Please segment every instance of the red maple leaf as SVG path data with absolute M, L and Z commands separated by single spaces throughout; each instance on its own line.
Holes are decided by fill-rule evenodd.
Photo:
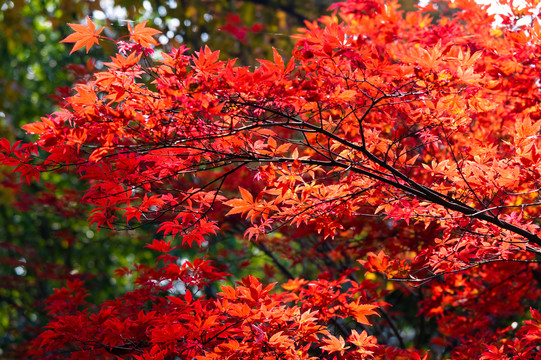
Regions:
M 152 244 L 149 244 L 145 245 L 145 247 L 164 253 L 168 252 L 172 250 L 171 244 L 170 240 L 169 242 L 164 242 L 166 241 L 162 240 L 153 239 L 153 240 Z

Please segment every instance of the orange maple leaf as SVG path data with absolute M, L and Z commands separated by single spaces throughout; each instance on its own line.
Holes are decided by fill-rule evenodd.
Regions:
M 341 335 L 338 339 L 334 335 L 329 335 L 329 338 L 323 338 L 322 341 L 329 345 L 321 346 L 321 349 L 325 350 L 330 353 L 334 352 L 338 352 L 342 355 L 344 354 L 345 350 L 349 349 L 350 347 L 345 345 L 345 342 Z
M 36 122 L 28 124 L 27 124 L 21 127 L 28 133 L 31 134 L 43 134 L 47 128 L 46 124 L 42 122 Z
M 243 199 L 233 199 L 223 203 L 226 205 L 233 208 L 225 215 L 231 215 L 239 213 L 243 214 L 253 209 L 254 207 L 254 201 L 253 197 L 248 190 L 241 187 L 239 187 L 240 192 Z
M 364 330 L 359 334 L 356 330 L 352 330 L 352 332 L 348 340 L 359 348 L 355 351 L 363 355 L 371 355 L 374 353 L 367 349 L 372 348 L 376 345 L 377 339 L 373 336 L 369 336 L 365 330 Z
M 366 316 L 371 315 L 380 315 L 376 312 L 372 310 L 379 307 L 378 306 L 369 304 L 360 304 L 358 299 L 357 301 L 348 304 L 348 309 L 350 313 L 349 315 L 353 317 L 357 322 L 366 325 L 371 325 Z
M 128 27 L 130 34 L 130 40 L 134 41 L 144 47 L 148 48 L 152 45 L 159 45 L 159 43 L 151 36 L 161 33 L 161 32 L 155 29 L 145 27 L 148 20 L 136 25 L 133 29 L 128 22 Z
M 87 15 L 87 26 L 80 24 L 68 24 L 76 33 L 71 34 L 61 41 L 59 43 L 75 43 L 70 53 L 70 54 L 79 49 L 86 46 L 87 54 L 93 44 L 99 44 L 98 37 L 99 39 L 99 34 L 103 31 L 104 27 L 101 28 L 96 31 L 95 25 Z

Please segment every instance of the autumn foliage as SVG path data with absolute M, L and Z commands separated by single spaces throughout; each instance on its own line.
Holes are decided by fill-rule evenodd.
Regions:
M 51 321 L 25 350 L 28 357 L 57 359 L 437 359 L 539 359 L 541 280 L 540 256 L 541 176 L 541 96 L 540 79 L 541 25 L 537 3 L 532 0 L 515 7 L 509 2 L 498 26 L 486 7 L 469 0 L 436 1 L 415 12 L 402 13 L 396 1 L 350 0 L 332 5 L 330 14 L 300 29 L 292 55 L 275 50 L 273 59 L 260 59 L 257 67 L 244 67 L 206 47 L 193 50 L 182 47 L 156 55 L 150 47 L 158 44 L 146 22 L 128 26 L 128 36 L 110 40 L 88 17 L 86 25 L 68 24 L 75 31 L 62 42 L 74 44 L 71 52 L 113 40 L 119 50 L 89 81 L 77 83 L 58 111 L 22 128 L 38 138 L 33 144 L 0 140 L 0 164 L 9 166 L 27 182 L 34 182 L 45 172 L 73 172 L 86 186 L 80 201 L 87 206 L 89 225 L 101 228 L 134 228 L 147 224 L 156 226 L 156 235 L 140 246 L 156 253 L 156 266 L 135 265 L 117 270 L 116 276 L 131 276 L 135 289 L 101 304 L 87 303 L 85 284 L 76 278 L 54 292 L 45 305 Z M 210 242 L 226 235 L 242 239 L 244 248 L 254 247 L 269 259 L 263 270 L 281 284 L 248 275 L 230 286 L 223 283 L 232 277 L 224 263 L 206 256 Z M 240 39 L 247 30 L 230 17 L 227 30 Z M 174 252 L 183 248 L 199 249 L 200 256 L 188 261 Z

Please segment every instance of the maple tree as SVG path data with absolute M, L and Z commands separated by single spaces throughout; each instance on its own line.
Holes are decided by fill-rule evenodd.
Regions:
M 54 111 L 54 103 L 70 95 L 69 83 L 88 81 L 98 62 L 116 49 L 115 42 L 102 42 L 87 55 L 84 51 L 70 53 L 60 41 L 72 31 L 68 24 L 84 22 L 87 14 L 101 27 L 105 27 L 108 37 L 119 37 L 128 33 L 126 17 L 134 27 L 142 16 L 164 33 L 155 38 L 167 47 L 183 43 L 192 48 L 199 48 L 203 43 L 215 48 L 217 43 L 223 48 L 222 56 L 250 59 L 272 53 L 271 44 L 290 51 L 293 41 L 289 35 L 302 25 L 303 18 L 314 18 L 329 5 L 307 6 L 299 1 L 276 1 L 265 3 L 256 3 L 249 1 L 183 1 L 178 3 L 165 1 L 137 2 L 116 0 L 114 12 L 107 2 L 67 1 L 54 0 L 42 1 L 28 0 L 3 3 L 0 13 L 0 70 L 0 138 L 4 137 L 12 141 L 32 139 L 20 127 Z M 54 288 L 61 286 L 66 279 L 84 279 L 92 301 L 97 302 L 117 296 L 129 287 L 129 280 L 111 277 L 115 268 L 137 262 L 149 263 L 152 255 L 140 247 L 141 239 L 149 237 L 150 227 L 144 226 L 135 230 L 110 232 L 88 229 L 83 210 L 78 205 L 78 193 L 85 185 L 76 183 L 76 174 L 44 173 L 41 183 L 20 187 L 16 174 L 10 174 L 0 167 L 0 231 L 2 238 L 0 245 L 0 275 L 2 286 L 0 290 L 0 352 L 2 357 L 24 339 L 31 339 L 45 322 L 45 313 L 41 305 Z M 237 31 L 234 26 L 224 29 L 231 11 L 240 19 L 233 25 L 250 29 L 245 35 L 244 43 L 227 30 Z M 239 241 L 229 236 L 220 246 L 239 247 Z M 71 188 L 70 194 L 62 199 L 57 198 L 59 189 Z M 264 23 L 263 31 L 251 31 L 258 24 Z M 244 270 L 249 262 L 245 259 L 237 264 Z M 241 256 L 254 256 L 249 250 Z M 25 355 L 11 355 L 17 359 Z
M 440 1 L 404 14 L 396 1 L 350 0 L 332 5 L 332 14 L 305 24 L 287 61 L 275 48 L 272 60 L 259 60 L 256 67 L 237 66 L 234 59 L 220 60 L 220 53 L 205 46 L 192 52 L 183 45 L 153 58 L 156 31 L 143 22 L 128 26 L 129 35 L 111 40 L 88 17 L 86 25 L 70 25 L 74 32 L 63 41 L 74 44 L 73 51 L 109 41 L 118 46 L 118 53 L 88 80 L 76 84 L 58 111 L 22 128 L 39 139 L 29 143 L 0 140 L 0 162 L 29 183 L 39 180 L 40 174 L 72 172 L 86 185 L 79 202 L 90 208 L 88 222 L 99 229 L 156 226 L 156 234 L 145 246 L 158 254 L 155 265 L 136 264 L 116 270 L 117 277 L 132 277 L 135 288 L 103 303 L 87 303 L 88 293 L 81 279 L 70 279 L 46 301 L 49 323 L 25 350 L 27 356 L 39 358 L 230 359 L 245 358 L 264 359 L 413 359 L 447 357 L 455 359 L 539 359 L 541 283 L 539 221 L 539 132 L 541 128 L 538 52 L 541 44 L 541 25 L 535 0 L 516 6 L 508 1 L 499 26 L 484 6 L 468 0 Z M 231 277 L 224 261 L 204 257 L 221 236 L 234 236 L 270 259 L 262 270 L 281 285 L 249 275 L 234 284 L 218 285 Z M 200 256 L 184 259 L 181 249 L 200 249 Z M 221 256 L 236 256 L 237 249 L 223 248 Z

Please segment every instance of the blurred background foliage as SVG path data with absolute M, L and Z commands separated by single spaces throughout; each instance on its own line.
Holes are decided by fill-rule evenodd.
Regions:
M 206 0 L 94 0 L 10 0 L 0 2 L 0 138 L 30 140 L 19 127 L 54 111 L 57 102 L 70 94 L 69 86 L 77 81 L 83 81 L 90 76 L 94 65 L 88 58 L 107 60 L 116 50 L 113 43 L 101 42 L 102 46 L 93 48 L 88 56 L 83 50 L 69 56 L 69 47 L 58 42 L 72 32 L 66 23 L 84 23 L 87 14 L 99 26 L 105 26 L 105 35 L 115 39 L 127 33 L 126 22 L 150 20 L 148 25 L 163 32 L 159 39 L 164 51 L 183 44 L 195 50 L 207 45 L 212 49 L 221 49 L 222 58 L 238 58 L 238 64 L 254 66 L 257 58 L 271 59 L 272 46 L 286 57 L 295 44 L 290 37 L 306 20 L 313 21 L 326 12 L 331 0 L 254 0 L 250 1 Z M 77 189 L 83 187 L 72 174 L 45 174 L 40 183 L 25 187 L 6 169 L 0 169 L 0 358 L 17 358 L 17 351 L 26 340 L 31 339 L 45 322 L 44 300 L 68 280 L 84 279 L 90 294 L 89 302 L 97 303 L 115 297 L 129 288 L 129 278 L 113 278 L 112 273 L 119 267 L 133 267 L 134 263 L 152 264 L 154 254 L 142 247 L 155 236 L 155 228 L 151 226 L 116 232 L 89 228 L 86 221 L 87 210 L 81 207 Z M 205 251 L 224 270 L 242 276 L 252 274 L 266 279 L 285 280 L 285 275 L 278 272 L 268 249 L 255 247 L 249 248 L 239 241 L 243 230 L 228 230 L 209 242 Z M 192 260 L 195 250 L 177 249 L 181 257 Z M 405 0 L 402 8 L 411 10 L 415 1 Z

